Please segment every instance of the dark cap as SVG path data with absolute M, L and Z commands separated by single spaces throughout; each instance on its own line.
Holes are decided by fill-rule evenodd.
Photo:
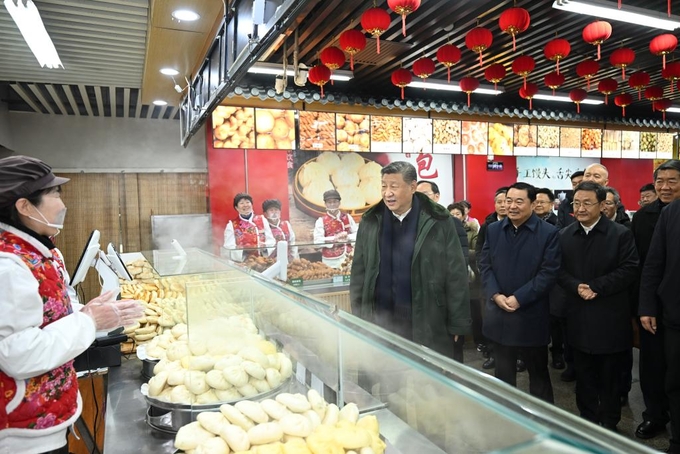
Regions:
M 333 189 L 334 190 L 328 190 L 323 193 L 323 199 L 325 203 L 328 200 L 333 199 L 342 200 L 338 191 Z
M 21 198 L 26 197 L 38 191 L 62 185 L 70 180 L 62 177 L 58 177 L 53 174 L 50 166 L 39 160 L 31 157 L 18 155 L 0 159 L 0 206 L 7 206 L 12 204 Z
M 252 198 L 249 194 L 245 193 L 239 193 L 235 195 L 233 204 L 234 208 L 236 208 L 238 204 L 242 199 L 246 199 L 253 203 L 253 199 Z
M 266 212 L 268 209 L 273 208 L 281 209 L 281 204 L 279 200 L 277 199 L 268 199 L 263 202 L 262 207 L 263 212 Z

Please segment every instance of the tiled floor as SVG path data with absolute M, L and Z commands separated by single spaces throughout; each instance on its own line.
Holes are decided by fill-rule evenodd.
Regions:
M 634 433 L 637 427 L 642 421 L 642 413 L 645 408 L 639 384 L 638 363 L 638 350 L 634 349 L 633 381 L 628 404 L 622 408 L 622 418 L 617 427 L 621 435 L 645 444 L 653 449 L 663 451 L 669 446 L 669 431 L 649 440 L 641 440 L 635 437 Z M 578 415 L 574 394 L 575 382 L 566 383 L 560 380 L 561 370 L 550 369 L 551 377 L 556 405 L 565 410 Z M 493 375 L 493 369 L 486 371 L 482 369 L 482 364 L 485 360 L 481 353 L 477 352 L 474 345 L 469 342 L 465 345 L 464 363 L 469 366 Z M 527 393 L 529 384 L 527 371 L 517 374 L 517 387 Z

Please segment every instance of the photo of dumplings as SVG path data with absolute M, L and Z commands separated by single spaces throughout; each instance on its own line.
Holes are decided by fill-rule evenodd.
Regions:
M 367 159 L 357 153 L 351 152 L 324 152 L 315 157 L 302 163 L 295 174 L 293 193 L 297 208 L 311 216 L 317 217 L 325 213 L 325 204 L 323 200 L 323 192 L 334 188 L 341 194 L 341 209 L 347 211 L 356 219 L 368 208 L 381 200 L 381 175 L 382 167 L 378 162 Z

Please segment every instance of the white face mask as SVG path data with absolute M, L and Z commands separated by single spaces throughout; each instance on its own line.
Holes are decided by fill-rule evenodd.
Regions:
M 54 236 L 58 235 L 63 226 L 65 219 L 67 208 L 64 208 L 58 213 L 54 222 L 50 223 L 40 211 L 36 206 L 35 208 L 38 213 L 42 218 L 42 220 L 36 218 L 31 216 L 28 217 L 35 221 L 50 227 L 57 229 L 57 233 Z

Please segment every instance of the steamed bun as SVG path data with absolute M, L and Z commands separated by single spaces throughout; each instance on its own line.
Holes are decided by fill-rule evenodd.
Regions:
M 341 161 L 337 154 L 330 152 L 323 152 L 317 157 L 316 162 L 323 166 L 328 174 L 332 174 L 335 170 L 341 166 Z
M 351 152 L 353 153 L 347 153 L 342 155 L 341 166 L 345 169 L 354 173 L 358 174 L 360 169 L 365 165 L 364 157 L 363 159 L 359 154 Z
M 333 184 L 337 187 L 347 186 L 351 187 L 358 186 L 359 182 L 359 174 L 352 169 L 346 168 L 338 168 L 332 175 L 332 180 Z
M 308 185 L 313 181 L 320 179 L 328 178 L 328 173 L 326 170 L 326 168 L 317 162 L 311 161 L 313 162 L 308 162 L 302 167 L 298 176 L 299 183 L 304 187 Z
M 382 198 L 382 185 L 380 179 L 372 178 L 363 179 L 362 180 L 359 186 L 359 189 L 363 195 L 365 200 L 367 204 L 372 205 L 379 202 Z
M 359 170 L 359 176 L 362 181 L 372 178 L 376 178 L 380 181 L 382 167 L 377 162 L 373 161 L 369 161 L 364 164 Z
M 325 191 L 335 189 L 329 179 L 326 178 L 325 180 L 316 180 L 311 183 L 303 189 L 303 196 L 308 200 L 317 205 L 321 206 L 325 206 L 323 198 L 323 194 Z
M 357 187 L 350 187 L 345 186 L 337 188 L 341 196 L 341 203 L 340 208 L 347 210 L 357 209 L 365 207 L 366 201 L 364 196 L 361 190 Z

